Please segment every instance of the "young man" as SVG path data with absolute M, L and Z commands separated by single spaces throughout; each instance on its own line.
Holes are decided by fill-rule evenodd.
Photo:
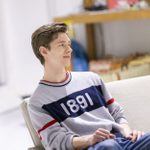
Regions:
M 124 116 L 122 107 L 117 103 L 106 88 L 103 82 L 97 74 L 90 72 L 70 72 L 65 69 L 70 64 L 72 51 L 70 38 L 67 33 L 67 26 L 63 23 L 56 23 L 49 25 L 44 25 L 35 31 L 32 36 L 32 43 L 33 51 L 44 67 L 44 75 L 37 88 L 31 98 L 28 106 L 29 112 L 33 125 L 39 136 L 46 150 L 72 150 L 76 149 L 101 150 L 150 150 L 150 134 L 145 134 L 142 132 L 133 130 L 132 132 L 125 117 Z

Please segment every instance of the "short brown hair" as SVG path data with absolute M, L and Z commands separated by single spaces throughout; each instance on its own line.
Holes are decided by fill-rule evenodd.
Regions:
M 50 49 L 50 42 L 52 42 L 56 37 L 57 39 L 58 33 L 66 33 L 67 31 L 67 25 L 64 23 L 52 23 L 54 24 L 50 24 L 44 25 L 37 29 L 32 35 L 31 42 L 34 53 L 36 56 L 40 61 L 42 65 L 43 65 L 45 61 L 39 50 L 40 46 L 43 46 Z

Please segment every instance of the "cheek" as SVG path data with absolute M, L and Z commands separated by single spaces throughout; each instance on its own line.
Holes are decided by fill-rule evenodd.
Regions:
M 54 54 L 50 57 L 55 61 L 63 61 L 63 54 L 59 53 L 55 54 L 57 53 Z
M 65 53 L 66 52 L 62 49 L 58 48 L 56 49 L 51 51 L 50 56 L 53 60 L 54 59 L 60 60 L 64 58 L 63 57 Z
M 52 56 L 50 57 L 59 57 L 60 56 L 60 52 L 57 48 L 57 50 L 51 51 L 50 55 Z

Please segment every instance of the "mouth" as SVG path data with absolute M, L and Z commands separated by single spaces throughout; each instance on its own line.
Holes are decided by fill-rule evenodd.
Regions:
M 71 56 L 63 56 L 63 58 L 71 58 Z

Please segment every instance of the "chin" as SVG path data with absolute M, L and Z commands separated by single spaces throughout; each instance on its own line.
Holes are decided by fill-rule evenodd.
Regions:
M 69 62 L 65 62 L 64 65 L 66 67 L 71 66 L 70 60 Z
M 70 66 L 71 64 L 71 59 L 64 59 L 61 61 L 61 65 L 62 63 L 66 68 L 66 66 Z
M 66 63 L 65 66 L 70 66 L 71 65 L 70 61 L 69 63 Z

